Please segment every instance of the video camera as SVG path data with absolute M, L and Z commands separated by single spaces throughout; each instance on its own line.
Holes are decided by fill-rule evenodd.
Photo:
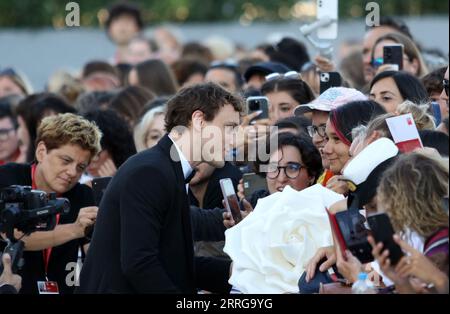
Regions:
M 24 235 L 28 235 L 36 231 L 49 231 L 54 229 L 56 225 L 56 214 L 68 213 L 70 209 L 70 204 L 68 200 L 64 198 L 57 198 L 55 193 L 48 193 L 37 190 L 32 190 L 32 187 L 14 185 L 0 190 L 0 232 L 6 234 L 8 245 L 3 252 L 11 255 L 13 273 L 22 266 L 20 265 L 24 244 L 22 240 L 14 238 L 14 229 L 21 231 Z M 0 262 L 0 274 L 3 270 L 3 266 Z

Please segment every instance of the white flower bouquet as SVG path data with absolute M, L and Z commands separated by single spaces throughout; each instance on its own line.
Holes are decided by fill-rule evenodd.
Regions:
M 332 236 L 328 216 L 325 209 L 344 197 L 320 185 L 316 185 L 299 192 L 294 190 L 288 186 L 280 193 L 276 193 L 258 201 L 255 210 L 236 226 L 226 231 L 226 242 L 224 250 L 233 260 L 232 275 L 228 283 L 243 293 L 259 294 L 298 293 L 298 281 L 308 261 L 320 247 L 332 245 Z

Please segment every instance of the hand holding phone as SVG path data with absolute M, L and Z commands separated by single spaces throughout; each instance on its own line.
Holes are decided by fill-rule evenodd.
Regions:
M 250 123 L 256 120 L 267 119 L 269 118 L 269 99 L 266 97 L 262 96 L 259 96 L 255 97 L 250 97 L 246 99 L 247 113 L 248 115 L 257 112 L 262 112 L 255 119 L 250 122 Z
M 242 217 L 240 209 L 239 202 L 236 194 L 234 188 L 232 181 L 230 178 L 228 178 L 220 180 L 220 184 L 222 192 L 224 198 L 224 202 L 226 210 L 231 213 L 234 220 L 236 224 L 239 223 L 242 219 Z

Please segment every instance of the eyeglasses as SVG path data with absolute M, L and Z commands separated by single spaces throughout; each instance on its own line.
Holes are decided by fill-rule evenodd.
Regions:
M 372 59 L 371 64 L 374 69 L 378 69 L 380 66 L 384 65 L 384 58 L 375 58 L 377 59 Z M 405 61 L 411 61 L 411 59 L 406 56 L 404 56 L 403 59 Z
M 282 169 L 283 169 L 285 173 L 286 176 L 290 179 L 296 179 L 298 176 L 302 168 L 305 168 L 301 164 L 293 162 L 289 162 L 286 166 L 279 166 L 276 164 L 269 164 L 267 170 L 267 177 L 270 179 L 275 179 L 279 176 L 281 168 Z
M 10 129 L 0 129 L 0 141 L 4 141 L 8 140 L 9 136 L 10 133 L 16 129 L 12 128 Z
M 266 81 L 270 81 L 278 79 L 301 79 L 301 74 L 295 71 L 290 71 L 288 72 L 283 74 L 279 73 L 274 73 L 270 74 L 265 77 Z
M 444 79 L 443 82 L 443 87 L 445 92 L 448 97 L 449 95 L 449 81 L 448 79 Z
M 318 134 L 320 137 L 325 138 L 326 136 L 326 125 L 321 125 L 319 126 L 308 126 L 307 128 L 308 134 L 312 137 L 316 134 Z

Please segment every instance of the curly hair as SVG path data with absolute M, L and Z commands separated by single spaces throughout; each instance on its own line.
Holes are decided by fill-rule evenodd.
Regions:
M 109 153 L 116 167 L 118 168 L 130 157 L 136 153 L 136 149 L 134 143 L 132 134 L 125 120 L 112 109 L 95 109 L 97 110 L 92 110 L 84 114 L 84 118 L 96 124 L 103 134 L 101 141 L 101 148 Z
M 77 115 L 70 113 L 47 117 L 43 119 L 37 131 L 36 146 L 43 141 L 48 151 L 59 148 L 67 144 L 78 145 L 83 149 L 91 152 L 91 158 L 98 154 L 101 149 L 100 143 L 102 134 L 97 125 Z
M 449 177 L 449 172 L 448 163 L 441 158 L 424 153 L 417 152 L 400 156 L 396 163 L 384 173 L 377 191 L 378 197 L 378 206 L 383 208 L 389 215 L 394 228 L 398 232 L 405 232 L 408 228 L 416 232 L 422 237 L 427 238 L 439 229 L 445 227 L 449 226 L 448 216 L 443 207 L 443 198 L 448 197 L 449 187 L 448 181 Z
M 429 105 L 419 105 L 407 100 L 398 106 L 396 111 L 400 115 L 411 113 L 415 122 L 416 126 L 418 130 L 434 130 L 436 127 L 433 116 L 428 113 L 427 112 Z

